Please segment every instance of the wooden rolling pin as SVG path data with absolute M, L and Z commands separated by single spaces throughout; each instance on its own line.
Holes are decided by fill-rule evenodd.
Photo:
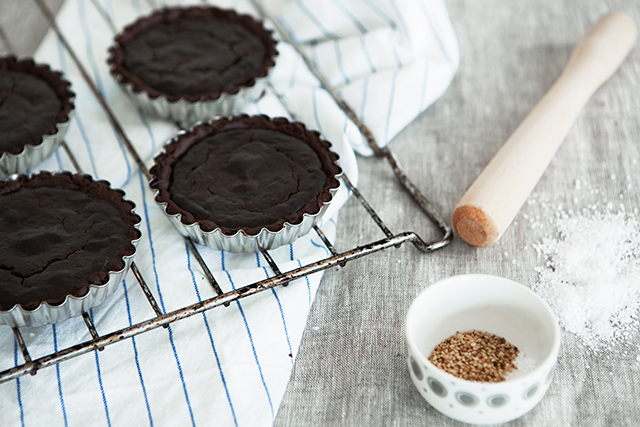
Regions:
M 505 143 L 465 194 L 453 212 L 453 226 L 460 237 L 471 245 L 485 247 L 494 244 L 505 231 L 544 172 L 580 111 L 591 96 L 618 68 L 634 45 L 637 35 L 637 29 L 632 19 L 626 14 L 614 12 L 606 15 L 598 21 L 574 50 L 566 67 L 555 83 Z

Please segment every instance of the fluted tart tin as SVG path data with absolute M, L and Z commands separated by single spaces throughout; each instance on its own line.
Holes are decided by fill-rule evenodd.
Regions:
M 179 123 L 183 127 L 188 127 L 197 122 L 210 120 L 216 116 L 229 114 L 238 110 L 246 103 L 259 97 L 266 87 L 267 78 L 274 64 L 277 53 L 275 40 L 261 22 L 248 15 L 240 14 L 233 10 L 207 6 L 165 8 L 137 20 L 116 36 L 108 58 L 111 72 L 118 82 L 140 107 L 147 112 Z
M 0 180 L 16 173 L 25 173 L 53 154 L 61 143 L 73 117 L 75 95 L 70 89 L 71 84 L 62 78 L 61 73 L 54 71 L 46 64 L 38 64 L 29 58 L 18 59 L 14 56 L 0 57 L 0 92 L 2 99 L 0 106 Z
M 329 142 L 321 138 L 318 132 L 308 130 L 302 123 L 264 116 L 237 115 L 202 123 L 185 132 L 181 132 L 168 143 L 150 171 L 153 177 L 150 186 L 156 190 L 156 201 L 182 235 L 211 248 L 233 252 L 256 252 L 288 244 L 307 233 L 319 222 L 337 191 L 342 170 L 337 164 L 338 155 L 331 151 Z
M 15 327 L 36 326 L 59 322 L 77 316 L 100 304 L 118 288 L 131 265 L 141 236 L 139 226 L 141 219 L 135 212 L 135 205 L 124 198 L 124 191 L 112 189 L 107 181 L 94 181 L 89 175 L 41 172 L 30 176 L 14 175 L 0 183 L 0 232 L 3 237 L 0 242 L 0 323 Z

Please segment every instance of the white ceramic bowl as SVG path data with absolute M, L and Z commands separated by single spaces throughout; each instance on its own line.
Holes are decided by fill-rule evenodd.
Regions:
M 431 285 L 416 298 L 409 309 L 406 321 L 406 334 L 408 349 L 407 360 L 411 377 L 418 390 L 427 402 L 443 414 L 460 421 L 476 424 L 492 424 L 510 421 L 527 413 L 542 399 L 551 381 L 560 346 L 560 330 L 557 319 L 547 304 L 530 289 L 513 281 L 500 277 L 485 275 L 464 275 L 451 277 Z M 494 383 L 467 381 L 447 373 L 430 363 L 428 358 L 435 346 L 458 331 L 463 332 L 473 329 L 488 332 L 504 338 L 519 349 L 527 358 L 535 360 L 535 368 L 523 375 L 514 375 L 505 381 Z

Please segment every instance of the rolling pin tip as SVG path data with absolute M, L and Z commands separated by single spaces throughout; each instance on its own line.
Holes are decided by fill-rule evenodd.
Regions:
M 458 207 L 454 210 L 452 221 L 457 234 L 466 242 L 474 246 L 481 247 L 488 247 L 497 241 L 499 237 L 499 233 L 492 219 L 487 216 L 483 210 L 477 207 L 468 205 L 463 205 Z

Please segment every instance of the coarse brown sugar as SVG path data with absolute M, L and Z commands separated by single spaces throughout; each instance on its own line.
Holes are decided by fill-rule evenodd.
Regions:
M 457 377 L 467 380 L 481 382 L 498 382 L 505 381 L 504 374 L 512 371 L 517 368 L 514 363 L 519 351 L 516 347 L 508 342 L 503 338 L 487 332 L 472 330 L 468 332 L 459 332 L 444 340 L 436 346 L 429 357 L 429 361 L 439 368 Z

